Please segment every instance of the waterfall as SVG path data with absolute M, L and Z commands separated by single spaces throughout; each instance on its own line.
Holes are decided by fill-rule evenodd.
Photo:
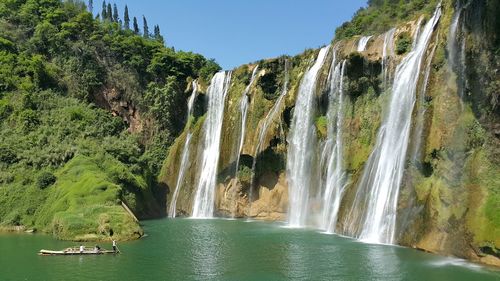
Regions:
M 382 65 L 383 85 L 383 89 L 386 90 L 388 89 L 388 85 L 387 81 L 390 79 L 389 74 L 389 70 L 391 67 L 390 65 L 391 59 L 394 55 L 394 36 L 396 31 L 395 27 L 387 32 L 386 33 L 384 37 L 384 41 L 382 59 Z
M 455 10 L 449 32 L 448 39 L 447 49 L 448 53 L 449 65 L 452 71 L 455 71 L 457 78 L 458 91 L 460 98 L 463 98 L 466 86 L 465 75 L 466 70 L 465 57 L 465 41 L 463 37 L 464 30 L 462 18 L 462 12 L 470 5 L 471 1 L 469 0 L 464 6 L 463 1 L 457 1 L 456 4 Z
M 262 146 L 265 139 L 266 134 L 270 126 L 274 120 L 281 106 L 282 101 L 287 93 L 288 89 L 288 60 L 285 63 L 285 82 L 280 95 L 273 106 L 264 119 L 263 124 L 259 129 L 258 137 L 258 141 L 256 146 L 254 150 L 254 159 L 253 168 L 255 168 L 255 163 L 257 156 L 261 151 Z
M 412 49 L 415 49 L 416 45 L 418 41 L 418 37 L 420 34 L 421 25 L 424 18 L 423 16 L 420 16 L 419 20 L 418 20 L 416 25 L 417 27 L 414 32 L 413 37 Z
M 242 95 L 240 102 L 241 120 L 241 124 L 239 134 L 239 143 L 236 157 L 235 172 L 235 176 L 237 179 L 237 175 L 239 167 L 240 156 L 244 143 L 246 123 L 248 108 L 249 99 L 248 96 L 250 89 L 254 82 L 258 69 L 257 65 L 253 70 L 250 82 L 245 89 Z
M 323 204 L 321 228 L 327 232 L 334 233 L 338 213 L 346 182 L 345 172 L 343 168 L 343 144 L 342 137 L 343 115 L 343 84 L 345 67 L 346 61 L 344 60 L 336 65 L 336 59 L 334 55 L 329 75 L 330 86 L 328 111 L 327 115 L 328 123 L 328 132 L 326 144 L 323 153 L 327 156 L 321 157 L 326 160 L 324 164 L 327 168 L 325 184 L 325 190 L 323 198 Z
M 227 73 L 222 71 L 215 74 L 207 91 L 208 101 L 208 110 L 206 114 L 206 118 L 204 124 L 204 131 L 203 150 L 201 166 L 201 170 L 198 181 L 196 193 L 193 206 L 192 217 L 197 218 L 209 218 L 213 216 L 215 195 L 216 181 L 220 147 L 225 98 L 229 89 L 231 77 L 231 72 Z
M 281 88 L 281 93 L 276 101 L 269 111 L 264 119 L 264 123 L 260 126 L 257 134 L 258 138 L 257 143 L 253 151 L 252 172 L 252 178 L 250 181 L 251 186 L 250 189 L 250 194 L 249 198 L 250 202 L 249 206 L 251 206 L 252 195 L 252 191 L 255 183 L 255 173 L 256 175 L 255 167 L 257 164 L 257 158 L 262 149 L 267 132 L 269 128 L 274 121 L 278 112 L 281 107 L 281 104 L 285 96 L 288 91 L 288 60 L 285 60 L 285 82 L 282 89 Z
M 264 140 L 268 130 L 270 126 L 275 119 L 278 112 L 281 107 L 282 102 L 288 90 L 289 75 L 288 72 L 288 60 L 285 60 L 285 79 L 283 88 L 280 95 L 264 119 L 262 126 L 260 127 L 257 135 L 258 139 L 257 144 L 254 149 L 254 154 L 252 165 L 252 172 L 251 185 L 250 193 L 251 193 L 254 185 L 256 170 L 255 171 L 256 166 L 257 158 L 261 151 Z M 251 196 L 249 196 L 251 201 Z
M 315 103 L 314 102 L 317 77 L 319 71 L 323 65 L 330 47 L 330 45 L 321 49 L 313 66 L 305 73 L 300 85 L 293 116 L 290 134 L 288 139 L 289 145 L 287 156 L 287 173 L 289 188 L 289 226 L 296 227 L 300 227 L 305 225 L 307 215 L 309 191 L 309 185 L 311 184 L 313 171 L 312 172 L 315 149 L 315 129 L 313 125 L 313 120 Z
M 441 6 L 439 5 L 433 16 L 425 26 L 414 49 L 397 66 L 390 99 L 389 111 L 382 124 L 377 136 L 376 145 L 365 166 L 360 184 L 358 188 L 350 215 L 350 225 L 347 225 L 348 231 L 352 230 L 353 224 L 358 224 L 354 227 L 361 227 L 361 233 L 350 233 L 358 236 L 361 240 L 374 243 L 387 243 L 392 244 L 394 240 L 397 206 L 399 191 L 405 164 L 406 154 L 408 146 L 412 114 L 415 101 L 415 96 L 421 65 L 434 30 L 441 16 Z
M 413 147 L 412 156 L 412 162 L 415 163 L 420 159 L 421 153 L 422 137 L 424 126 L 424 117 L 426 112 L 425 101 L 425 97 L 431 70 L 431 65 L 438 43 L 436 42 L 433 47 L 431 52 L 425 69 L 424 80 L 419 95 L 417 107 L 416 121 L 414 139 L 415 139 L 415 143 Z M 439 38 L 439 35 L 436 37 Z
M 193 90 L 191 95 L 188 100 L 188 108 L 186 126 L 187 130 L 187 134 L 182 153 L 180 166 L 175 188 L 169 208 L 168 215 L 169 217 L 174 218 L 176 215 L 176 204 L 182 184 L 184 180 L 186 169 L 189 163 L 189 153 L 190 155 L 189 147 L 191 139 L 191 135 L 190 128 L 191 123 L 190 119 L 193 114 L 193 107 L 197 94 L 197 81 L 193 81 L 192 86 Z
M 235 178 L 238 179 L 238 174 L 240 158 L 244 143 L 245 137 L 245 132 L 246 124 L 248 109 L 249 99 L 248 95 L 253 84 L 258 70 L 258 65 L 253 70 L 251 78 L 249 83 L 243 92 L 240 102 L 241 120 L 241 124 L 239 132 L 238 147 L 236 153 L 236 157 L 234 175 Z M 236 216 L 234 213 L 237 208 L 233 208 L 232 217 Z M 233 207 L 238 203 L 235 199 Z M 233 196 L 237 191 L 235 187 Z M 233 198 L 236 198 L 234 195 Z
M 365 36 L 361 38 L 360 37 L 357 48 L 357 52 L 362 52 L 366 50 L 366 48 L 367 44 L 372 37 L 373 36 Z

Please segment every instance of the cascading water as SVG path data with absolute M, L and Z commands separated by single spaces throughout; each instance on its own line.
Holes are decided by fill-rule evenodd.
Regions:
M 300 85 L 296 103 L 294 110 L 290 135 L 288 139 L 289 147 L 287 157 L 287 175 L 289 187 L 289 213 L 288 224 L 292 227 L 301 227 L 305 225 L 307 215 L 309 191 L 309 185 L 311 184 L 313 171 L 312 171 L 315 149 L 315 129 L 313 125 L 314 107 L 314 100 L 317 78 L 319 71 L 323 65 L 330 47 L 330 45 L 321 49 L 313 66 L 305 73 Z
M 258 140 L 257 144 L 254 149 L 254 156 L 252 166 L 252 178 L 251 183 L 254 184 L 255 170 L 256 165 L 257 157 L 260 152 L 268 130 L 270 126 L 274 121 L 278 112 L 281 107 L 282 102 L 287 93 L 288 89 L 289 76 L 288 73 L 288 59 L 285 62 L 285 81 L 280 95 L 276 101 L 273 106 L 264 119 L 263 124 L 259 129 L 258 136 Z
M 220 139 L 223 120 L 224 106 L 225 100 L 230 84 L 231 76 L 231 72 L 227 73 L 222 71 L 215 74 L 207 91 L 208 101 L 208 108 L 204 125 L 204 131 L 203 152 L 201 166 L 201 171 L 199 176 L 192 214 L 192 218 L 209 218 L 213 217 L 215 194 L 215 190 L 221 138 Z
M 259 127 L 257 144 L 254 149 L 254 155 L 252 164 L 252 168 L 251 185 L 249 197 L 250 202 L 249 207 L 251 206 L 253 187 L 255 183 L 256 168 L 256 164 L 258 155 L 261 151 L 262 146 L 265 139 L 265 137 L 270 126 L 274 121 L 283 101 L 286 94 L 287 94 L 288 88 L 289 77 L 288 72 L 288 60 L 285 60 L 285 81 L 280 95 L 276 101 L 271 109 L 266 116 L 261 127 Z
M 380 128 L 375 147 L 365 166 L 362 178 L 351 211 L 346 231 L 364 241 L 374 243 L 387 243 L 392 244 L 394 240 L 398 195 L 404 169 L 407 150 L 409 139 L 412 113 L 415 101 L 415 96 L 421 65 L 434 30 L 441 16 L 441 6 L 439 5 L 433 16 L 425 26 L 414 49 L 403 59 L 396 69 L 390 101 L 389 111 Z M 351 232 L 355 223 L 354 230 L 361 226 L 361 231 Z
M 414 32 L 413 37 L 412 49 L 415 49 L 416 45 L 418 41 L 418 37 L 420 34 L 421 25 L 424 18 L 422 15 L 417 22 L 416 27 L 417 25 L 417 27 Z
M 249 83 L 245 89 L 242 95 L 240 102 L 241 120 L 241 124 L 239 134 L 239 143 L 236 156 L 235 167 L 235 177 L 237 177 L 239 167 L 240 155 L 243 147 L 245 135 L 246 121 L 247 117 L 248 107 L 249 100 L 248 95 L 256 77 L 258 70 L 258 66 L 256 66 L 252 73 L 251 79 Z
M 361 38 L 360 37 L 357 48 L 357 52 L 362 52 L 366 50 L 366 48 L 367 44 L 372 37 L 373 36 L 365 36 Z
M 462 16 L 463 10 L 469 6 L 471 2 L 470 0 L 464 5 L 463 3 L 465 0 L 461 1 L 457 1 L 454 14 L 450 28 L 447 47 L 449 63 L 451 70 L 456 73 L 457 77 L 458 92 L 460 97 L 463 98 L 466 86 L 465 75 L 466 70 L 465 57 L 465 41 L 463 37 L 464 29 L 463 25 Z
M 176 215 L 176 204 L 182 184 L 184 180 L 185 173 L 188 165 L 190 152 L 189 149 L 191 138 L 192 135 L 190 131 L 190 119 L 193 113 L 193 107 L 197 94 L 197 81 L 193 81 L 192 86 L 193 90 L 191 95 L 188 100 L 188 107 L 186 127 L 187 127 L 187 133 L 186 138 L 181 157 L 181 161 L 175 189 L 172 199 L 170 203 L 168 214 L 169 217 L 174 218 Z
M 323 206 L 321 228 L 329 233 L 334 233 L 338 213 L 346 182 L 346 177 L 343 165 L 343 144 L 342 137 L 343 115 L 343 83 L 346 60 L 336 64 L 335 54 L 329 76 L 330 85 L 329 98 L 329 103 L 327 116 L 328 122 L 327 142 L 323 151 L 327 155 L 324 157 L 327 167 L 325 186 L 325 191 L 323 197 Z
M 411 154 L 411 159 L 413 163 L 416 163 L 421 156 L 421 149 L 423 138 L 422 136 L 424 127 L 424 117 L 426 112 L 425 101 L 425 97 L 431 70 L 431 65 L 438 43 L 436 42 L 430 54 L 426 67 L 424 76 L 424 80 L 419 95 L 417 109 L 415 131 L 414 137 L 415 141 Z M 439 35 L 436 37 L 439 38 Z
M 258 65 L 253 70 L 251 78 L 249 83 L 243 92 L 240 102 L 241 120 L 241 124 L 239 132 L 238 147 L 236 154 L 234 177 L 238 180 L 238 174 L 239 168 L 240 158 L 244 143 L 245 137 L 245 132 L 249 100 L 248 95 L 256 77 L 258 70 Z M 232 217 L 234 217 L 236 208 L 237 201 L 234 199 L 233 206 Z M 235 188 L 234 191 L 233 198 L 237 198 L 235 197 L 237 191 Z
M 388 82 L 386 81 L 390 80 L 389 73 L 391 59 L 394 55 L 394 37 L 396 30 L 394 28 L 385 33 L 384 40 L 382 59 L 382 68 L 383 82 L 383 86 L 384 90 L 388 90 Z

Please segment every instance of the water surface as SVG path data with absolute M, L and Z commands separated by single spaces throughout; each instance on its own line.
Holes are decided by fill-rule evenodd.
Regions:
M 121 255 L 95 256 L 37 256 L 38 249 L 62 249 L 75 243 L 55 240 L 46 235 L 10 234 L 0 234 L 0 280 L 179 280 L 440 280 L 500 280 L 500 272 L 460 260 L 442 257 L 400 247 L 366 244 L 338 236 L 319 233 L 313 230 L 283 228 L 281 224 L 260 222 L 247 223 L 239 220 L 220 220 L 164 219 L 143 223 L 148 236 L 140 240 L 120 243 Z M 105 249 L 111 245 L 100 243 Z

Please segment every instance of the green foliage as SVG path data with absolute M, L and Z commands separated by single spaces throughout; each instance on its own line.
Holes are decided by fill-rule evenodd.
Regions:
M 238 173 L 238 178 L 241 182 L 250 184 L 252 179 L 252 168 L 245 165 L 240 165 L 240 167 Z
M 409 33 L 407 32 L 402 32 L 398 37 L 396 43 L 396 53 L 399 55 L 401 55 L 406 53 L 411 50 L 410 49 L 412 45 L 412 39 Z
M 348 56 L 347 60 L 346 69 L 346 75 L 348 78 L 347 89 L 347 93 L 354 98 L 356 98 L 369 91 L 380 93 L 380 85 L 379 76 L 381 72 L 381 65 L 379 61 L 366 61 L 363 56 L 358 53 L 353 53 Z
M 133 201 L 130 206 L 136 214 L 144 216 L 158 212 L 156 202 L 151 194 L 152 187 L 146 184 L 146 178 L 150 177 L 148 165 L 143 164 L 143 150 L 136 137 L 125 131 L 126 127 L 121 118 L 111 116 L 108 112 L 70 97 L 65 97 L 50 91 L 44 91 L 31 94 L 20 95 L 13 93 L 7 94 L 0 102 L 4 106 L 9 106 L 12 111 L 0 124 L 0 181 L 3 185 L 0 192 L 0 223 L 7 225 L 17 223 L 54 232 L 59 238 L 74 239 L 76 235 L 85 234 L 89 225 L 98 225 L 100 214 L 96 211 L 101 210 L 110 213 L 111 220 L 118 216 L 126 220 L 127 216 L 120 207 L 116 205 L 119 200 Z M 86 214 L 82 228 L 78 230 L 76 226 L 65 219 L 72 217 L 74 209 L 66 209 L 47 211 L 48 206 L 62 205 L 67 206 L 72 195 L 50 199 L 56 193 L 60 194 L 62 185 L 85 198 L 89 196 L 88 201 L 77 201 L 78 214 L 86 212 L 86 208 L 94 204 L 107 206 L 103 208 L 94 208 L 95 214 Z M 98 195 L 105 190 L 99 189 L 100 173 L 111 184 L 116 185 L 118 191 L 110 198 Z M 132 235 L 124 228 L 114 227 L 117 235 Z M 46 188 L 55 183 L 57 175 L 57 182 L 55 188 Z M 131 229 L 138 229 L 136 224 L 132 222 Z M 76 172 L 66 174 L 64 171 L 69 169 Z M 57 216 L 57 224 L 51 223 Z M 76 184 L 81 177 L 82 184 Z M 94 195 L 101 199 L 92 199 Z M 39 218 L 44 221 L 38 223 Z
M 434 10 L 438 2 L 437 0 L 370 0 L 368 3 L 368 7 L 359 9 L 351 20 L 351 21 L 343 23 L 335 32 L 335 40 L 342 40 L 356 35 L 381 33 L 386 31 L 400 23 L 406 21 L 413 19 L 423 12 L 429 14 Z
M 273 100 L 277 98 L 283 85 L 284 67 L 284 63 L 282 59 L 277 60 L 265 60 L 260 62 L 261 68 L 265 70 L 265 74 L 258 79 L 258 85 L 262 88 L 264 97 L 268 100 Z
M 486 140 L 486 132 L 485 130 L 478 121 L 474 120 L 473 123 L 468 126 L 467 131 L 467 146 L 469 149 L 473 149 L 481 147 L 485 142 Z
M 50 186 L 55 183 L 57 178 L 50 172 L 48 171 L 42 171 L 37 177 L 36 182 L 36 186 L 41 189 L 44 189 Z
M 317 131 L 318 137 L 322 139 L 325 139 L 327 135 L 328 120 L 326 116 L 320 116 L 316 118 L 315 123 Z
M 140 228 L 119 205 L 123 189 L 114 174 L 120 171 L 120 177 L 137 180 L 136 184 L 139 186 L 137 192 L 141 193 L 145 186 L 144 181 L 138 180 L 121 164 L 109 156 L 104 155 L 91 157 L 77 156 L 58 171 L 58 182 L 48 197 L 45 204 L 39 209 L 35 225 L 40 229 L 50 230 L 57 238 L 78 240 L 83 239 L 89 240 L 98 239 L 116 235 L 122 239 L 130 239 L 134 232 L 141 233 Z

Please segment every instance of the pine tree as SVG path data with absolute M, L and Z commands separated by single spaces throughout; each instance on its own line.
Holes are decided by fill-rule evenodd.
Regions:
M 112 7 L 110 3 L 108 3 L 107 6 L 107 10 L 106 15 L 107 13 L 107 19 L 110 21 L 112 21 L 113 14 L 112 13 Z
M 159 25 L 155 25 L 154 28 L 154 38 L 159 41 L 164 43 L 163 38 L 161 34 Z
M 119 18 L 117 6 L 115 3 L 113 6 L 113 21 L 117 23 L 119 22 Z
M 139 29 L 138 22 L 136 17 L 134 17 L 133 20 L 133 24 L 134 32 L 135 34 L 139 34 Z
M 96 20 L 100 20 L 100 14 L 98 13 L 95 17 Z
M 145 38 L 149 38 L 149 30 L 147 21 L 145 16 L 143 14 L 143 35 Z
M 88 3 L 88 9 L 90 13 L 93 13 L 93 0 L 89 0 Z
M 124 25 L 126 30 L 129 30 L 130 28 L 130 21 L 128 9 L 127 5 L 125 6 L 124 17 Z
M 107 6 L 105 1 L 103 1 L 102 8 L 101 17 L 102 15 L 102 21 L 105 21 L 107 18 L 107 13 L 106 6 Z
M 159 26 L 158 25 L 154 25 L 154 38 L 157 39 L 160 34 Z

